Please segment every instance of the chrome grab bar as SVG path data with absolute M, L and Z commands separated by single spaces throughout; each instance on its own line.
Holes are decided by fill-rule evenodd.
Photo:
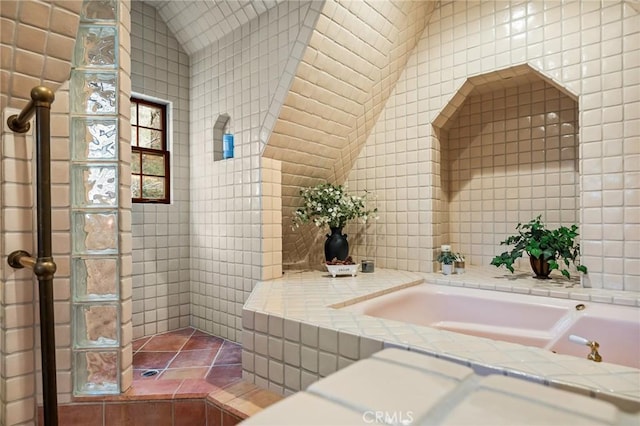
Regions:
M 37 86 L 31 90 L 31 100 L 18 115 L 11 115 L 6 122 L 10 129 L 17 133 L 26 133 L 30 128 L 29 121 L 35 114 L 36 159 L 37 237 L 37 258 L 33 257 L 25 250 L 18 250 L 11 253 L 7 259 L 10 266 L 18 269 L 26 267 L 33 270 L 39 282 L 39 306 L 40 318 L 44 424 L 50 426 L 58 426 L 55 341 L 53 291 L 53 281 L 56 265 L 52 258 L 51 215 L 50 146 L 50 109 L 55 97 L 53 91 L 43 86 Z

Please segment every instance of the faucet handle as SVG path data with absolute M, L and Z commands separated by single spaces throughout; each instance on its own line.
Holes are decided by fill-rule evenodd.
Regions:
M 599 344 L 598 342 L 589 340 L 583 337 L 575 335 L 569 335 L 569 339 L 571 342 L 587 346 L 591 349 L 591 352 L 587 355 L 587 359 L 591 360 L 595 362 L 602 362 L 602 357 L 598 352 Z

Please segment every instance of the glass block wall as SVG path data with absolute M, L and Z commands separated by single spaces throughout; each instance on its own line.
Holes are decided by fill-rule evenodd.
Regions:
M 83 4 L 70 81 L 71 126 L 72 258 L 72 300 L 74 395 L 120 393 L 119 352 L 120 347 L 119 258 L 118 230 L 118 50 L 118 4 L 117 0 L 99 1 L 85 0 Z

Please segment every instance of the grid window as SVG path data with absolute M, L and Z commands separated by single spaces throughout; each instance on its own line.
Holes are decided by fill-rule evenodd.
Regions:
M 131 98 L 131 118 L 132 134 L 131 143 L 132 149 L 131 170 L 132 176 L 131 183 L 132 201 L 139 203 L 170 203 L 169 152 L 167 148 L 166 121 L 166 106 L 161 104 L 135 98 Z

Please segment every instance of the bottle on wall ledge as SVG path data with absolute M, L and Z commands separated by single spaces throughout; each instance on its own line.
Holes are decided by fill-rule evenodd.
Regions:
M 233 134 L 227 133 L 226 132 L 223 136 L 223 159 L 227 159 L 235 157 L 234 156 L 234 138 Z

